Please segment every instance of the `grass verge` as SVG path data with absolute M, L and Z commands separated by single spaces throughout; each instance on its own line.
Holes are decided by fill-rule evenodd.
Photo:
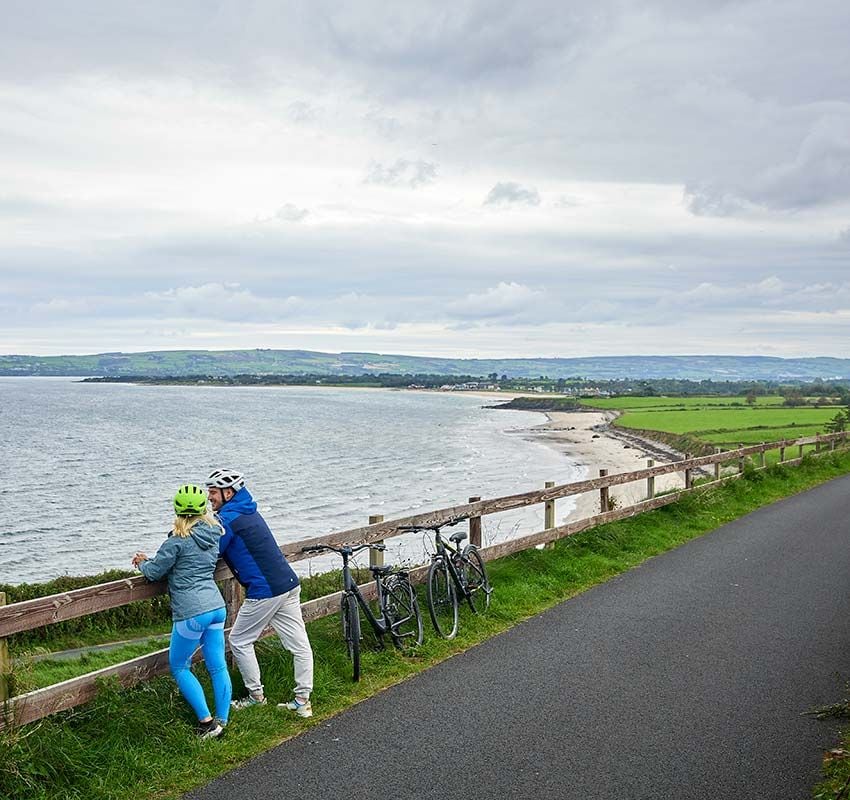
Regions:
M 845 726 L 836 747 L 826 752 L 823 759 L 823 780 L 815 786 L 813 793 L 814 800 L 835 800 L 839 798 L 845 800 L 850 794 L 850 684 L 845 689 L 847 697 L 832 705 L 810 712 L 811 716 L 819 719 L 836 718 L 842 720 Z
M 663 509 L 599 528 L 557 543 L 553 550 L 531 550 L 489 564 L 495 590 L 491 609 L 484 618 L 462 613 L 459 637 L 451 642 L 439 640 L 427 629 L 425 643 L 413 657 L 402 657 L 391 649 L 364 652 L 362 682 L 353 685 L 335 617 L 318 620 L 308 626 L 316 661 L 315 716 L 309 722 L 284 716 L 272 705 L 250 709 L 235 715 L 223 740 L 202 743 L 193 736 L 191 713 L 170 678 L 161 678 L 127 692 L 111 682 L 104 685 L 97 699 L 86 707 L 49 718 L 0 738 L 0 796 L 21 800 L 74 799 L 173 798 L 220 775 L 253 756 L 356 703 L 625 570 L 757 508 L 850 471 L 850 453 L 807 460 L 798 468 L 769 468 L 722 487 L 689 496 Z M 293 682 L 291 660 L 278 644 L 267 640 L 258 646 L 268 697 L 273 701 L 287 698 Z

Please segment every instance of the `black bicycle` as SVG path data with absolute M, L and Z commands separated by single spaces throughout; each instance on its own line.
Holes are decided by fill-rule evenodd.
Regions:
M 353 668 L 353 680 L 358 681 L 360 677 L 360 652 L 361 632 L 359 606 L 375 632 L 379 645 L 383 647 L 383 637 L 388 633 L 397 648 L 403 651 L 421 644 L 423 640 L 423 626 L 421 613 L 413 586 L 406 571 L 389 566 L 369 566 L 377 588 L 377 605 L 380 616 L 376 617 L 352 576 L 349 560 L 356 552 L 368 548 L 379 551 L 385 550 L 385 546 L 380 544 L 345 545 L 338 547 L 327 544 L 320 544 L 302 548 L 302 552 L 318 553 L 325 551 L 331 551 L 343 556 L 343 589 L 341 603 L 341 616 L 343 636 Z
M 474 613 L 481 614 L 489 607 L 492 590 L 483 560 L 476 546 L 471 543 L 461 550 L 461 542 L 468 536 L 465 531 L 456 532 L 446 541 L 441 534 L 441 527 L 457 524 L 459 520 L 436 525 L 402 526 L 397 530 L 410 532 L 429 531 L 434 533 L 436 550 L 432 556 L 427 581 L 427 599 L 430 618 L 437 633 L 444 638 L 451 639 L 456 635 L 458 627 L 458 596 L 464 598 Z

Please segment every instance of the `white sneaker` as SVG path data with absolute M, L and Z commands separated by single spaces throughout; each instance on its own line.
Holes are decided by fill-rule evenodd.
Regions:
M 249 694 L 248 696 L 240 699 L 232 700 L 230 705 L 233 710 L 242 710 L 242 709 L 257 705 L 266 705 L 266 699 L 264 698 L 258 699 Z
M 308 700 L 303 703 L 299 702 L 296 698 L 286 703 L 279 703 L 278 708 L 286 709 L 295 712 L 299 717 L 306 718 L 312 717 L 312 709 L 311 702 Z

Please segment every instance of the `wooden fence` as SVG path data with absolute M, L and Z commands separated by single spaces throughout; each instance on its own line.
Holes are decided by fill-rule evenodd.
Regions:
M 543 489 L 492 499 L 470 498 L 467 503 L 388 521 L 372 516 L 369 525 L 283 545 L 281 550 L 290 562 L 308 558 L 301 548 L 323 542 L 337 545 L 379 542 L 399 534 L 399 526 L 443 524 L 463 520 L 468 521 L 471 542 L 481 546 L 482 517 L 543 503 L 545 528 L 530 535 L 483 547 L 480 552 L 487 561 L 554 541 L 609 522 L 623 519 L 673 503 L 683 494 L 740 477 L 749 458 L 758 457 L 757 469 L 765 468 L 767 451 L 779 450 L 779 464 L 798 465 L 807 446 L 815 456 L 847 445 L 846 432 L 753 445 L 659 465 L 650 460 L 646 469 L 610 475 L 602 469 L 598 478 L 558 485 L 548 481 Z M 0 598 L 0 692 L 11 669 L 4 639 L 13 634 L 103 611 L 167 592 L 164 582 L 150 583 L 138 576 L 4 606 L 4 598 Z M 115 677 L 126 688 L 168 672 L 168 649 L 164 649 L 51 686 L 7 699 L 0 695 L 3 705 L 0 727 L 20 726 L 90 701 L 95 696 L 100 678 Z M 588 492 L 599 492 L 600 514 L 556 526 L 555 500 Z M 610 509 L 610 487 L 646 480 L 646 499 L 632 506 Z M 238 583 L 224 563 L 220 561 L 215 576 L 222 583 L 228 608 L 227 626 L 231 625 L 243 597 Z M 303 602 L 302 611 L 307 621 L 332 614 L 339 609 L 340 592 Z M 655 477 L 679 472 L 684 473 L 684 488 L 656 497 Z M 712 481 L 694 486 L 693 474 L 711 467 Z M 416 567 L 411 573 L 413 582 L 424 582 L 429 566 Z M 366 598 L 374 597 L 374 583 L 360 588 Z M 734 466 L 731 474 L 723 475 L 721 470 L 730 463 Z M 788 451 L 795 451 L 795 458 L 784 458 Z

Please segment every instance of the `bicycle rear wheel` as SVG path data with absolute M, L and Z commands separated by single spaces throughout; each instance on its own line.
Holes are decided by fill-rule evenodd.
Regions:
M 421 644 L 423 640 L 423 626 L 421 613 L 414 588 L 407 577 L 395 576 L 390 576 L 384 584 L 384 604 L 383 613 L 389 627 L 392 639 L 396 647 L 401 650 L 408 650 Z
M 461 578 L 467 590 L 467 600 L 472 611 L 477 614 L 484 613 L 490 605 L 490 595 L 492 591 L 483 560 L 477 548 L 473 545 L 468 545 L 464 550 L 461 557 Z
M 451 639 L 456 635 L 458 624 L 458 604 L 455 586 L 446 561 L 441 558 L 436 558 L 431 564 L 428 575 L 427 586 L 427 598 L 429 614 L 437 634 L 446 639 Z
M 353 680 L 358 682 L 360 678 L 360 623 L 359 612 L 356 599 L 351 595 L 346 594 L 342 596 L 341 607 L 341 614 L 343 637 L 346 644 L 348 656 L 352 664 Z

